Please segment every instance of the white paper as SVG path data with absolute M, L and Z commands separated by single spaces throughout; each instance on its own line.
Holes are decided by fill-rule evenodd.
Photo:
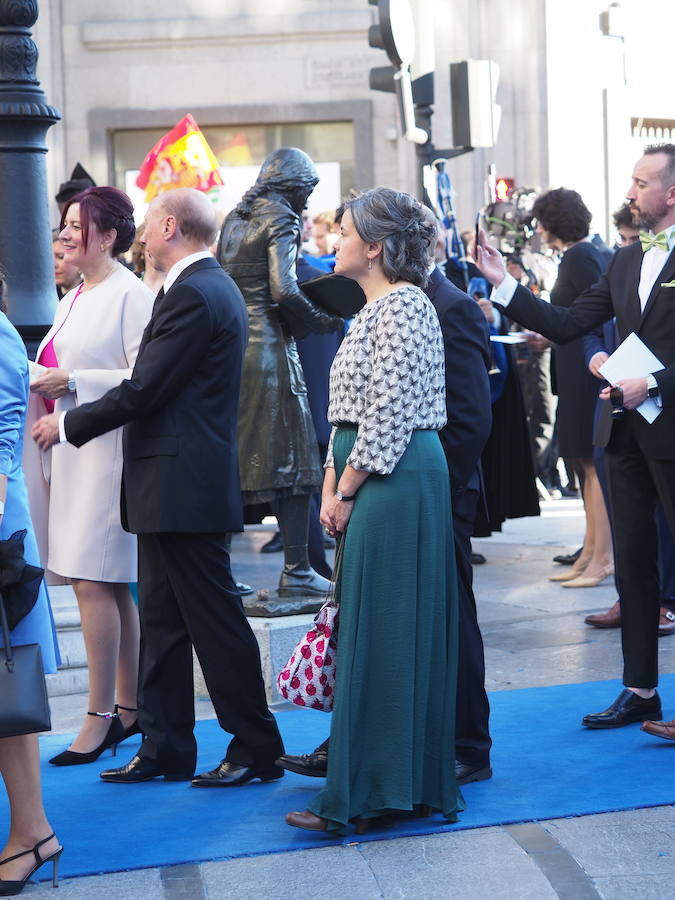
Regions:
M 633 331 L 622 343 L 617 349 L 599 369 L 604 378 L 612 385 L 623 379 L 634 378 L 641 378 L 665 368 L 661 362 Z M 637 407 L 637 411 L 651 424 L 662 411 L 653 398 L 647 398 L 641 405 Z
M 490 340 L 497 343 L 514 344 L 522 343 L 526 342 L 526 334 L 521 332 L 522 333 L 512 333 L 504 335 L 490 335 Z

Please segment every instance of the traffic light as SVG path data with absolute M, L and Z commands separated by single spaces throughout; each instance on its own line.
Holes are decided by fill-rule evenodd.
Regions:
M 515 179 L 500 177 L 496 179 L 495 192 L 495 197 L 498 202 L 507 202 L 510 198 L 515 185 Z
M 495 102 L 499 78 L 499 66 L 490 60 L 466 60 L 450 65 L 453 140 L 454 147 L 492 147 L 496 143 L 501 117 L 501 108 Z
M 370 47 L 384 49 L 392 65 L 372 68 L 369 74 L 369 86 L 374 90 L 396 93 L 399 100 L 403 135 L 406 139 L 418 144 L 425 144 L 429 139 L 428 133 L 415 125 L 414 102 L 433 102 L 433 100 L 418 99 L 414 96 L 410 69 L 415 53 L 415 20 L 409 0 L 368 0 L 369 5 L 376 6 L 378 13 L 378 24 L 370 26 L 368 37 Z M 420 79 L 420 89 L 429 97 L 429 79 Z M 430 88 L 433 92 L 433 75 Z

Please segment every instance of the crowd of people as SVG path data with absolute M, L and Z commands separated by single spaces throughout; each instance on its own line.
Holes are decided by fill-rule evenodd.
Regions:
M 50 579 L 72 582 L 80 610 L 89 672 L 89 710 L 73 743 L 49 761 L 56 766 L 86 765 L 133 734 L 142 733 L 141 747 L 128 763 L 99 773 L 106 783 L 136 783 L 159 777 L 224 789 L 281 779 L 287 770 L 326 780 L 307 810 L 288 811 L 286 822 L 295 828 L 342 833 L 394 818 L 441 815 L 453 822 L 464 807 L 460 785 L 492 777 L 483 648 L 472 585 L 471 540 L 481 506 L 487 529 L 499 528 L 505 518 L 537 512 L 535 441 L 515 354 L 496 355 L 488 337 L 522 324 L 534 353 L 555 352 L 558 447 L 581 484 L 586 520 L 584 544 L 569 570 L 551 578 L 569 587 L 592 587 L 617 570 L 618 608 L 606 614 L 622 627 L 625 689 L 606 710 L 583 717 L 586 728 L 617 727 L 639 721 L 653 735 L 675 739 L 675 722 L 660 722 L 656 637 L 675 620 L 669 605 L 675 508 L 672 441 L 675 355 L 669 298 L 675 279 L 675 146 L 659 145 L 645 150 L 616 223 L 627 245 L 607 259 L 589 238 L 590 213 L 575 190 L 548 190 L 534 204 L 541 237 L 561 259 L 548 303 L 521 258 L 505 260 L 483 231 L 473 253 L 480 279 L 495 287 L 476 301 L 450 282 L 436 264 L 438 226 L 432 211 L 407 194 L 381 187 L 364 192 L 315 222 L 301 254 L 302 212 L 319 178 L 311 161 L 300 149 L 282 148 L 269 155 L 256 182 L 218 230 L 213 204 L 196 190 L 176 189 L 154 199 L 137 234 L 130 199 L 116 188 L 83 184 L 62 200 L 61 226 L 54 238 L 57 313 L 31 364 L 3 309 L 0 318 L 0 538 L 26 528 L 26 559 L 43 562 Z M 342 561 L 335 586 L 341 616 L 330 739 L 306 755 L 286 755 L 276 720 L 267 705 L 259 652 L 230 563 L 230 535 L 243 529 L 244 507 L 269 503 L 279 519 L 284 560 L 278 596 L 325 595 L 331 573 L 320 528 L 338 544 Z M 17 894 L 35 869 L 52 860 L 55 880 L 62 849 L 42 809 L 37 735 L 0 738 L 0 766 L 10 799 L 11 831 L 0 857 L 0 895 Z M 197 775 L 191 648 L 195 648 L 221 728 L 232 736 L 222 761 Z M 628 334 L 635 331 L 665 366 L 647 377 L 620 379 L 599 391 L 600 365 Z M 39 642 L 46 673 L 60 661 L 45 585 L 34 607 L 12 632 L 13 643 Z M 322 306 L 308 286 L 315 271 L 333 270 L 359 301 L 348 313 Z M 311 403 L 297 345 L 316 336 L 325 376 Z M 650 425 L 635 411 L 649 396 L 660 412 Z M 514 496 L 508 465 L 519 466 L 524 489 Z M 136 274 L 119 260 L 133 246 Z M 544 381 L 538 366 L 529 389 Z M 506 426 L 515 409 L 521 428 Z M 129 589 L 138 581 L 138 609 Z

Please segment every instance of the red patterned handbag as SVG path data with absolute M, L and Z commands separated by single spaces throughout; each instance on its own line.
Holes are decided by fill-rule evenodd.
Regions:
M 339 608 L 335 593 L 335 585 L 339 576 L 344 538 L 340 538 L 337 548 L 333 576 L 327 599 L 315 617 L 313 625 L 295 647 L 289 660 L 277 677 L 277 684 L 279 691 L 284 698 L 299 706 L 325 711 L 332 711 L 335 680 Z

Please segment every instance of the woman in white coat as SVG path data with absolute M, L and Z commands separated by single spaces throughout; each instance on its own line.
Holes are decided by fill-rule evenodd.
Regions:
M 87 716 L 71 747 L 49 761 L 56 765 L 75 765 L 94 761 L 104 750 L 138 731 L 136 721 L 139 634 L 138 615 L 127 583 L 137 581 L 136 537 L 124 531 L 119 517 L 122 467 L 122 428 L 95 439 L 80 449 L 66 443 L 56 445 L 42 463 L 49 482 L 48 539 L 48 570 L 72 581 L 79 606 L 89 673 L 89 703 Z M 60 301 L 53 326 L 42 341 L 36 361 L 46 367 L 31 384 L 36 415 L 53 410 L 62 414 L 77 405 L 95 400 L 130 376 L 144 329 L 152 312 L 153 294 L 115 258 L 130 247 L 135 235 L 132 204 L 126 194 L 113 187 L 92 187 L 74 197 L 63 211 L 61 238 L 65 259 L 83 272 L 83 281 Z

